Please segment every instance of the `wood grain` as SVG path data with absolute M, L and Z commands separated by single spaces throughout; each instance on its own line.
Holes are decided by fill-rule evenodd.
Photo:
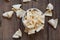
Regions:
M 58 18 L 60 20 L 60 0 L 39 0 L 36 2 L 32 0 L 31 2 L 23 3 L 22 0 L 11 0 L 8 2 L 7 2 L 4 0 L 0 0 L 0 40 L 60 40 L 59 36 L 60 38 L 60 28 L 59 30 L 60 26 L 60 21 L 59 21 L 58 25 L 56 29 L 52 29 L 54 28 L 50 25 L 49 25 L 47 21 L 52 18 Z M 10 11 L 12 7 L 13 4 L 17 4 L 21 3 L 22 5 L 21 9 L 22 7 L 25 11 L 30 8 L 38 8 L 39 9 L 44 13 L 46 10 L 47 5 L 49 2 L 53 4 L 54 5 L 53 16 L 51 17 L 46 17 L 45 20 L 45 26 L 44 30 L 42 30 L 39 32 L 32 35 L 28 35 L 28 34 L 24 32 L 24 26 L 22 22 L 22 18 L 20 19 L 17 18 L 15 12 L 14 13 L 13 17 L 11 19 L 7 19 L 3 17 L 2 16 L 3 13 L 7 11 Z M 20 28 L 23 34 L 22 38 L 17 39 L 13 39 L 12 36 L 18 29 L 19 28 Z
M 60 40 L 60 22 L 59 20 L 58 25 L 56 29 L 53 29 L 50 25 L 49 30 L 49 40 Z M 59 12 L 60 8 L 60 0 L 56 0 L 52 1 L 54 0 L 50 0 L 48 1 L 54 5 L 53 15 L 54 13 L 53 18 L 58 18 L 60 21 L 60 10 Z
M 48 1 L 46 0 L 38 0 L 37 2 L 33 1 L 33 8 L 37 8 L 43 12 L 44 13 L 45 12 Z M 46 27 L 45 25 L 44 30 L 42 30 L 34 35 L 36 37 L 32 37 L 36 39 L 33 40 L 47 40 L 47 32 Z
M 18 20 L 15 14 L 15 12 L 13 16 L 11 19 L 7 19 L 3 17 L 2 16 L 1 14 L 2 20 L 1 18 L 2 22 L 2 27 L 1 25 L 2 29 L 0 29 L 0 31 L 3 33 L 0 33 L 1 37 L 0 35 L 0 40 L 13 40 L 12 35 L 16 32 L 19 27 L 20 20 Z M 16 1 L 18 0 L 13 0 L 9 2 L 5 2 L 5 0 L 1 1 L 1 7 L 0 7 L 2 11 L 4 11 L 2 12 L 0 12 L 2 15 L 3 13 L 4 12 L 8 11 L 10 11 L 12 7 L 10 7 L 14 4 L 17 4 L 21 2 L 20 0 Z M 3 5 L 2 6 L 2 4 L 3 4 Z

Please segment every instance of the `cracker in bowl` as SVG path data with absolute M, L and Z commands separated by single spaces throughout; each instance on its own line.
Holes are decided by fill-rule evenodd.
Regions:
M 44 28 L 44 22 L 45 16 L 41 14 L 43 14 L 39 9 L 35 8 L 30 8 L 32 9 L 28 9 L 26 14 L 22 19 L 23 23 L 25 26 L 25 32 L 26 32 L 30 35 L 31 34 L 35 34 L 33 33 L 38 32 Z

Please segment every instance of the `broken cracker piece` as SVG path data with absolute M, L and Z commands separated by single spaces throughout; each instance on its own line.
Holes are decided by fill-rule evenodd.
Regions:
M 13 38 L 19 38 L 19 36 L 15 34 L 14 33 Z
M 18 18 L 20 18 L 24 16 L 26 12 L 27 11 L 25 11 L 21 9 L 16 11 L 15 11 Z
M 53 6 L 51 3 L 49 3 L 46 9 L 51 10 L 53 10 L 54 7 Z
M 18 32 L 17 30 L 13 36 L 13 38 L 17 38 L 22 37 L 22 33 L 20 29 L 18 29 Z
M 32 0 L 30 0 L 23 0 L 23 2 L 28 2 Z
M 50 24 L 56 29 L 58 23 L 58 19 L 51 19 L 47 22 Z
M 17 10 L 20 9 L 21 5 L 22 4 L 16 4 L 11 6 Z
M 52 16 L 52 11 L 48 10 L 43 14 L 46 16 Z
M 13 11 L 10 11 L 3 13 L 3 17 L 11 18 L 13 14 Z

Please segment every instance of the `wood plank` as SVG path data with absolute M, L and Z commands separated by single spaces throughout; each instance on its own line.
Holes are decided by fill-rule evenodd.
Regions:
M 2 29 L 3 27 L 2 27 L 2 14 L 1 14 L 2 13 L 2 10 L 0 10 L 0 40 L 3 40 L 3 31 L 2 31 L 3 29 Z M 1 8 L 0 8 L 1 9 Z
M 44 1 L 44 0 L 39 0 L 38 2 L 35 2 L 33 1 L 25 4 L 23 3 L 23 9 L 27 10 L 27 9 L 29 9 L 29 8 L 38 8 L 41 9 L 44 12 L 46 8 L 47 0 Z M 26 40 L 47 40 L 47 30 L 46 30 L 46 26 L 44 30 L 42 30 L 41 32 L 38 32 L 38 33 L 29 36 L 27 34 L 25 34 L 25 37 L 27 35 L 27 39 Z M 22 39 L 24 39 L 25 40 L 23 37 Z M 26 38 L 26 37 L 25 38 Z
M 19 24 L 20 20 L 18 20 L 18 19 L 15 14 L 15 12 L 13 16 L 11 19 L 7 19 L 3 17 L 2 17 L 1 21 L 2 19 L 2 25 L 3 29 L 2 27 L 3 31 L 2 29 L 3 35 L 2 39 L 5 40 L 13 40 L 12 35 L 16 32 L 19 27 Z M 4 12 L 7 12 L 5 11 L 10 11 L 12 7 L 10 7 L 14 4 L 17 4 L 21 2 L 20 0 L 16 1 L 18 0 L 11 0 L 8 2 L 3 1 L 2 0 L 3 4 L 4 5 L 0 4 L 4 7 L 1 7 Z M 3 12 L 1 13 L 2 15 L 3 13 Z
M 47 5 L 48 1 L 46 0 L 38 0 L 37 2 L 33 1 L 33 8 L 37 8 L 43 12 L 43 14 L 46 10 Z M 39 32 L 35 34 L 33 38 L 35 39 L 33 40 L 47 40 L 48 36 L 47 35 L 47 24 L 45 23 L 45 25 L 44 30 L 42 30 Z M 45 22 L 47 22 L 47 18 L 46 21 Z
M 26 32 L 25 34 L 24 30 L 24 26 L 22 26 L 23 24 L 21 24 L 21 28 L 22 27 L 23 27 L 22 30 L 23 34 L 23 38 L 22 36 L 21 40 L 33 40 L 30 34 L 30 37 Z M 23 0 L 22 2 L 22 7 L 25 11 L 29 9 L 30 8 L 32 8 L 32 0 L 31 2 L 23 3 Z M 22 23 L 22 22 L 21 21 L 21 23 Z
M 60 40 L 60 28 L 59 30 L 60 26 L 60 22 L 59 20 L 58 25 L 56 29 L 53 29 L 49 24 L 49 40 Z M 59 12 L 60 8 L 60 0 L 50 0 L 48 1 L 54 5 L 53 16 L 53 18 L 58 18 L 60 21 L 60 10 Z
M 1 4 L 3 4 L 3 0 L 0 0 L 0 40 L 3 40 L 3 32 L 2 21 L 2 11 L 3 13 L 2 9 L 3 5 Z

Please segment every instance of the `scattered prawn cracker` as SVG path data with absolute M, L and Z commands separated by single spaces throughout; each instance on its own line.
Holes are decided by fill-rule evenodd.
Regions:
M 32 0 L 30 0 L 23 0 L 23 2 L 28 2 Z
M 10 11 L 3 13 L 3 17 L 11 18 L 13 14 L 13 11 Z
M 15 35 L 14 33 L 13 38 L 19 38 L 19 37 L 16 33 Z
M 53 6 L 51 3 L 49 3 L 46 9 L 51 10 L 53 10 L 54 7 Z
M 50 24 L 55 28 L 56 28 L 58 23 L 58 19 L 51 19 L 47 22 Z
M 52 11 L 48 10 L 43 14 L 46 16 L 52 16 Z
M 19 28 L 17 32 L 16 30 L 16 32 L 13 36 L 13 38 L 17 38 L 22 37 L 22 33 L 20 29 Z
M 21 5 L 22 4 L 16 4 L 11 6 L 17 10 L 20 9 Z
M 16 11 L 14 12 L 16 12 L 16 16 L 19 18 L 23 17 L 25 14 L 27 12 L 21 9 Z
M 44 15 L 47 16 L 52 16 L 53 5 L 50 3 L 49 3 L 46 9 L 48 9 L 45 13 Z

